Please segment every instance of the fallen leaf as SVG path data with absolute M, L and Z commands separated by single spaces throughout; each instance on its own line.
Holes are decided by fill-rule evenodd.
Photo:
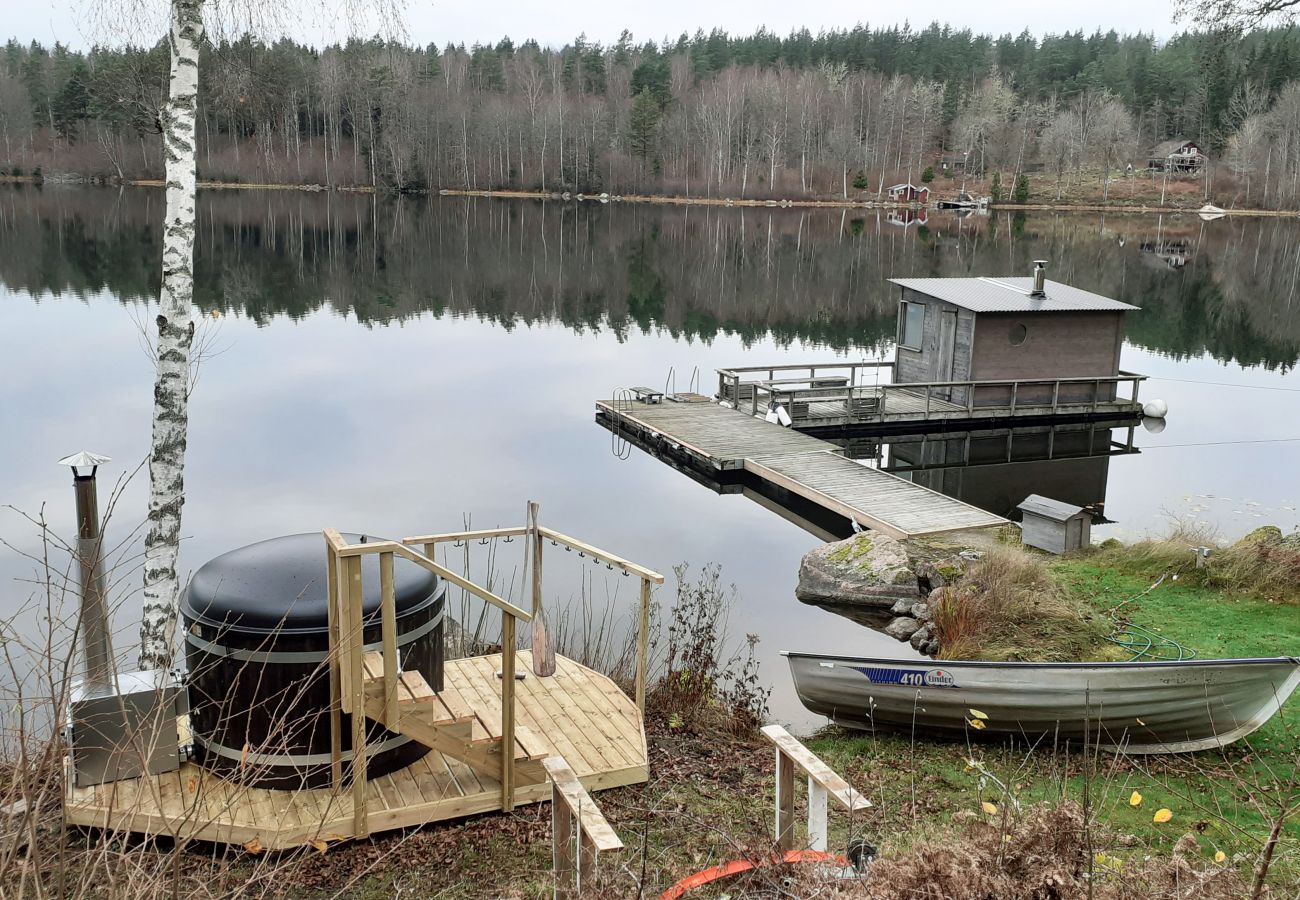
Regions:
M 328 850 L 329 844 L 325 841 L 318 838 L 309 841 L 309 844 L 320 853 L 323 854 Z
M 243 847 L 248 853 L 256 855 L 262 853 L 263 847 L 258 837 L 255 837 L 242 845 Z
M 243 746 L 240 758 L 239 767 L 241 770 L 245 768 L 246 761 L 250 751 L 250 745 L 246 742 Z
M 986 814 L 991 815 L 995 815 L 998 811 L 997 805 L 988 801 L 984 801 L 981 805 L 981 807 Z
M 984 722 L 978 719 L 968 719 L 967 722 L 971 727 L 977 730 L 982 730 L 986 728 Z
M 1129 799 L 1129 805 L 1133 807 L 1140 806 L 1143 801 L 1143 796 L 1136 790 L 1132 792 L 1132 793 Z
M 1222 863 L 1227 859 L 1225 851 L 1218 850 L 1214 855 L 1214 861 L 1217 863 Z
M 987 714 L 977 709 L 971 708 L 970 707 L 969 711 L 971 715 L 977 719 L 983 720 L 987 720 L 989 718 Z
M 1167 808 L 1161 808 L 1153 815 L 1153 822 L 1158 824 L 1168 822 L 1172 819 L 1173 815 L 1172 811 Z

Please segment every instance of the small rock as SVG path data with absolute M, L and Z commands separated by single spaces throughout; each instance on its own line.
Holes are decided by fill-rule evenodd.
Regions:
M 925 602 L 919 601 L 911 605 L 911 616 L 923 622 L 928 622 L 932 620 L 929 604 Z
M 930 629 L 928 625 L 923 625 L 910 635 L 909 641 L 912 647 L 919 652 L 922 652 L 923 647 L 927 644 L 930 638 Z
M 940 650 L 940 642 L 936 639 L 932 638 L 927 644 L 922 652 L 929 656 L 937 656 Z
M 906 599 L 900 599 L 891 607 L 890 612 L 896 616 L 904 616 L 913 615 L 912 611 L 914 605 L 913 601 Z
M 1118 836 L 1116 840 L 1117 845 L 1121 847 L 1128 848 L 1137 845 L 1138 839 L 1135 835 L 1126 833 Z
M 922 626 L 916 619 L 909 617 L 896 617 L 884 629 L 885 633 L 901 641 L 907 641 Z

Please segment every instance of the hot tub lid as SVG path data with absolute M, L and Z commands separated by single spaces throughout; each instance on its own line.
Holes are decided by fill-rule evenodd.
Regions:
M 244 632 L 326 633 L 328 627 L 326 543 L 320 531 L 274 538 L 229 551 L 207 562 L 195 573 L 182 600 L 181 611 L 186 621 Z M 399 556 L 394 561 L 395 608 L 398 615 L 413 612 L 435 599 L 438 583 L 436 575 Z M 363 608 L 368 621 L 379 617 L 380 586 L 378 553 L 362 557 L 364 601 Z M 346 533 L 341 536 L 349 543 L 361 542 L 362 534 Z M 367 542 L 381 539 L 366 535 Z

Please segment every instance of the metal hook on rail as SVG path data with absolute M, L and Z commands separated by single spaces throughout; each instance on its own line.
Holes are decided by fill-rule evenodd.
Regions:
M 453 542 L 453 548 L 458 548 L 466 546 L 466 542 L 463 540 L 457 540 Z

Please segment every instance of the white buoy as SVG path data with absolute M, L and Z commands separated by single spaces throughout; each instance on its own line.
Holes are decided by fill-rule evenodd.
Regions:
M 1166 417 L 1168 413 L 1168 406 L 1166 402 L 1160 399 L 1156 399 L 1147 402 L 1143 408 L 1144 416 L 1152 418 L 1162 419 Z
M 1159 434 L 1165 429 L 1166 425 L 1165 419 L 1147 416 L 1142 419 L 1142 424 L 1145 430 L 1152 434 Z

